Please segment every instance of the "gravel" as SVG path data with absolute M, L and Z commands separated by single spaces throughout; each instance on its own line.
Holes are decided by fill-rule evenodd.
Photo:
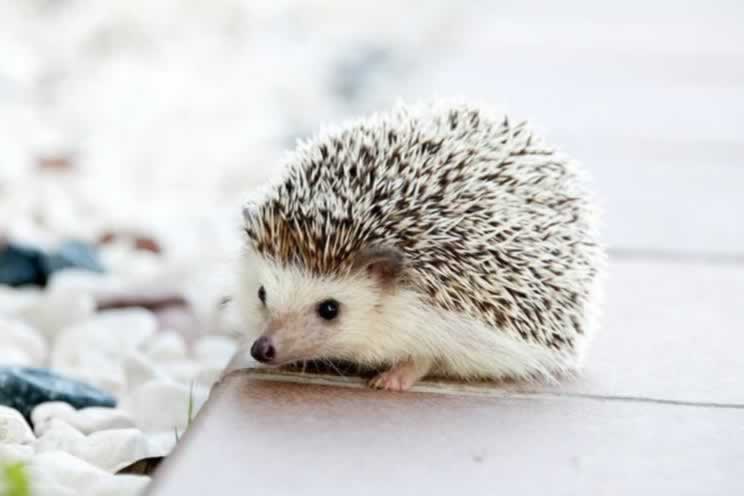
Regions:
M 35 495 L 127 495 L 139 493 L 150 479 L 146 476 L 114 475 L 122 466 L 168 454 L 189 423 L 189 405 L 196 413 L 238 345 L 240 323 L 233 305 L 225 302 L 236 282 L 232 278 L 241 247 L 240 208 L 248 192 L 278 172 L 285 149 L 323 124 L 391 104 L 410 71 L 439 61 L 439 49 L 458 6 L 443 1 L 374 3 L 277 1 L 151 2 L 144 0 L 104 2 L 30 0 L 0 3 L 0 151 L 0 238 L 50 254 L 69 241 L 97 247 L 97 261 L 105 269 L 100 273 L 54 265 L 42 287 L 0 285 L 0 366 L 49 367 L 55 372 L 95 387 L 117 398 L 117 408 L 72 408 L 61 402 L 41 403 L 31 413 L 33 431 L 15 410 L 0 408 L 0 463 L 25 462 L 31 475 Z

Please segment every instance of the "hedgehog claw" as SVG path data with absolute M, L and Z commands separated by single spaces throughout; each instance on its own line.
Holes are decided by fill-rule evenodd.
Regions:
M 405 391 L 409 389 L 420 379 L 429 372 L 430 364 L 426 362 L 422 363 L 418 361 L 409 360 L 400 363 L 388 370 L 379 374 L 369 381 L 370 388 L 399 392 Z

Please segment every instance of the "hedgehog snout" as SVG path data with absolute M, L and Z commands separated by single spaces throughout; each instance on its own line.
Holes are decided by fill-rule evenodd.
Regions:
M 250 352 L 252 357 L 256 360 L 263 363 L 271 363 L 276 356 L 276 350 L 274 346 L 272 338 L 267 336 L 262 336 L 255 341 L 252 346 Z

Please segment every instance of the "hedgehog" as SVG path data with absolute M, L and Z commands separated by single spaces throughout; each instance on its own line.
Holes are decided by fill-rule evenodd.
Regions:
M 245 329 L 245 349 L 258 362 L 274 367 L 314 360 L 342 361 L 378 371 L 369 383 L 370 387 L 403 392 L 427 376 L 466 381 L 554 378 L 580 370 L 587 343 L 597 326 L 605 252 L 599 240 L 598 213 L 583 169 L 532 133 L 527 123 L 466 103 L 430 102 L 407 105 L 399 103 L 390 110 L 323 130 L 290 153 L 279 177 L 243 207 L 245 245 L 237 297 Z

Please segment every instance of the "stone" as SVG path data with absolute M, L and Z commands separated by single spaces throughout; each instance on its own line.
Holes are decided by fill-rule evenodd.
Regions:
M 52 275 L 47 286 L 47 291 L 54 293 L 85 293 L 97 297 L 111 293 L 115 293 L 123 289 L 123 283 L 117 276 L 107 273 L 99 273 L 76 269 L 68 269 Z
M 123 366 L 126 376 L 127 385 L 130 389 L 138 387 L 145 383 L 154 380 L 167 380 L 167 375 L 155 366 L 154 361 L 146 355 L 138 351 L 132 351 L 123 359 Z
M 100 407 L 90 407 L 76 410 L 64 402 L 50 402 L 39 405 L 32 411 L 31 418 L 35 433 L 39 436 L 43 435 L 49 428 L 53 419 L 62 420 L 85 435 L 105 430 L 133 428 L 135 424 L 130 414 L 119 409 Z
M 123 365 L 121 361 L 105 354 L 91 354 L 84 362 L 76 365 L 60 365 L 54 368 L 56 371 L 78 381 L 84 382 L 95 388 L 105 391 L 116 397 L 124 393 L 127 388 L 126 376 Z
M 52 401 L 63 401 L 76 408 L 82 408 L 92 406 L 114 407 L 116 403 L 115 399 L 110 395 L 81 382 L 60 375 L 47 369 L 11 367 L 0 367 L 0 405 L 6 406 L 17 409 L 28 419 L 33 409 L 39 404 Z
M 196 387 L 210 388 L 219 380 L 226 366 L 207 365 L 202 367 L 197 373 L 194 378 L 194 383 Z
M 135 428 L 115 429 L 99 431 L 86 436 L 62 420 L 53 419 L 45 433 L 35 442 L 34 446 L 37 453 L 41 453 L 53 451 L 64 451 L 108 472 L 113 473 L 141 459 L 153 456 L 163 456 L 161 450 L 157 449 L 141 431 Z
M 87 439 L 84 445 L 80 447 L 80 454 L 82 458 L 107 471 L 113 473 L 129 465 L 138 460 L 157 455 L 150 452 L 150 445 L 148 440 L 140 430 L 131 428 L 124 429 L 105 430 L 91 434 Z
M 189 387 L 169 381 L 151 381 L 135 389 L 122 399 L 121 408 L 131 413 L 137 426 L 146 433 L 155 432 L 174 432 L 174 428 L 183 433 L 189 421 L 188 416 L 190 392 Z M 194 416 L 206 399 L 207 393 L 201 388 L 193 387 L 193 407 L 192 412 Z
M 85 436 L 76 429 L 64 421 L 57 419 L 52 419 L 49 424 L 43 435 L 38 438 L 34 444 L 36 453 L 41 453 L 53 451 L 63 451 L 79 457 L 85 442 Z
M 137 291 L 121 291 L 116 293 L 112 293 L 98 298 L 97 307 L 100 310 L 104 310 L 137 307 L 144 308 L 154 312 L 163 309 L 174 307 L 185 307 L 189 304 L 181 295 L 169 290 L 157 290 L 151 289 L 143 290 L 137 289 Z
M 53 171 L 57 172 L 62 171 L 68 171 L 74 167 L 74 156 L 70 154 L 57 154 L 55 155 L 44 155 L 37 157 L 36 162 L 38 168 L 42 170 Z
M 211 333 L 219 335 L 238 336 L 243 325 L 243 318 L 237 304 L 233 301 L 223 299 L 213 310 L 206 319 Z
M 155 311 L 160 327 L 164 329 L 172 329 L 179 332 L 188 339 L 191 339 L 202 334 L 203 324 L 190 307 L 178 306 L 168 306 L 163 308 L 160 308 Z
M 39 288 L 31 286 L 14 288 L 7 286 L 0 285 L 0 315 L 9 316 L 15 316 L 20 312 L 27 308 L 32 306 L 42 298 L 43 293 Z
M 106 245 L 123 240 L 132 246 L 136 250 L 147 251 L 155 254 L 159 254 L 162 252 L 162 248 L 159 242 L 152 237 L 146 235 L 133 233 L 123 232 L 106 231 L 98 237 L 98 244 Z
M 237 350 L 237 345 L 234 339 L 223 336 L 205 336 L 196 341 L 193 347 L 193 353 L 196 359 L 201 363 L 207 365 L 218 365 L 225 366 L 230 360 Z
M 149 452 L 157 456 L 157 454 L 164 456 L 168 455 L 175 447 L 178 441 L 174 431 L 170 430 L 171 431 L 151 432 L 146 432 L 145 435 L 147 437 L 149 446 Z M 179 431 L 179 438 L 182 433 L 183 432 Z
M 35 492 L 52 496 L 58 496 L 70 494 L 74 496 L 92 494 L 89 489 L 114 476 L 75 456 L 63 451 L 49 451 L 36 454 L 31 460 L 28 465 L 30 476 L 33 481 Z M 61 492 L 51 492 L 52 488 Z M 44 493 L 44 488 L 48 488 L 48 492 Z
M 149 311 L 137 308 L 101 312 L 92 319 L 69 327 L 60 332 L 51 354 L 51 366 L 69 375 L 85 379 L 92 384 L 117 394 L 124 391 L 126 384 L 126 376 L 123 363 L 126 356 L 137 349 L 140 344 L 155 333 L 158 321 Z
M 154 334 L 157 328 L 157 320 L 151 312 L 140 308 L 110 310 L 98 313 L 93 319 L 66 328 L 59 334 L 52 353 L 52 361 L 64 359 L 65 355 L 79 355 L 80 347 L 88 346 L 100 353 L 104 353 L 122 357 L 132 350 L 136 350 L 140 344 Z
M 179 384 L 188 385 L 193 382 L 199 371 L 199 365 L 191 359 L 182 359 L 175 361 L 171 361 L 161 364 L 160 368 L 167 376 Z
M 16 287 L 18 286 L 31 285 L 42 286 L 46 284 L 46 275 L 42 268 L 42 261 L 43 253 L 35 248 L 12 243 L 6 243 L 0 247 L 0 284 Z
M 88 407 L 76 411 L 76 415 L 71 419 L 72 425 L 85 434 L 89 434 L 106 430 L 119 429 L 123 429 L 135 427 L 134 419 L 126 412 L 119 409 L 100 407 Z
M 77 241 L 66 241 L 60 245 L 56 251 L 43 257 L 41 266 L 47 276 L 55 272 L 70 268 L 86 270 L 93 272 L 103 272 L 104 270 L 99 260 L 95 247 L 86 243 Z
M 35 437 L 28 423 L 21 413 L 15 409 L 5 406 L 0 406 L 0 444 L 29 444 L 35 441 Z
M 46 342 L 40 333 L 28 325 L 21 321 L 4 319 L 0 318 L 0 350 L 11 348 L 25 352 L 29 357 L 32 362 L 26 365 L 40 366 L 44 364 L 48 353 Z M 0 359 L 0 364 L 7 365 L 7 364 Z
M 148 251 L 152 253 L 159 254 L 162 252 L 162 248 L 160 244 L 154 239 L 149 237 L 144 236 L 140 236 L 135 238 L 134 242 L 134 246 L 136 250 Z
M 39 331 L 49 340 L 53 340 L 61 330 L 71 325 L 90 319 L 95 314 L 95 302 L 91 294 L 73 291 L 48 291 L 40 300 L 21 311 L 17 316 Z
M 0 249 L 0 283 L 14 287 L 28 285 L 45 286 L 53 273 L 66 269 L 74 268 L 97 272 L 103 271 L 94 248 L 85 243 L 76 241 L 69 241 L 64 243 L 55 251 L 47 254 L 38 248 L 17 243 L 5 243 Z
M 187 354 L 186 342 L 178 332 L 171 330 L 162 330 L 143 343 L 141 347 L 143 353 L 153 360 L 162 361 L 179 360 L 185 358 Z
M 17 366 L 26 367 L 34 365 L 32 357 L 24 350 L 14 347 L 9 347 L 0 349 L 0 365 L 5 366 Z
M 20 463 L 27 463 L 34 454 L 34 449 L 32 445 L 24 444 L 15 444 L 0 442 L 0 466 L 9 464 Z
M 134 496 L 142 493 L 151 481 L 150 477 L 142 475 L 118 475 L 103 479 L 90 488 L 89 493 L 92 496 Z
M 132 474 L 149 475 L 153 474 L 160 464 L 164 459 L 164 457 L 152 457 L 139 460 L 119 470 L 116 474 Z
M 44 481 L 39 482 L 37 477 L 33 486 L 34 496 L 81 496 L 74 489 L 66 488 L 54 482 Z
M 52 420 L 56 419 L 61 420 L 71 425 L 69 419 L 73 417 L 77 410 L 67 403 L 58 401 L 51 401 L 49 402 L 41 403 L 32 410 L 30 417 L 31 422 L 34 428 L 34 431 L 38 437 L 42 435 L 51 427 Z

